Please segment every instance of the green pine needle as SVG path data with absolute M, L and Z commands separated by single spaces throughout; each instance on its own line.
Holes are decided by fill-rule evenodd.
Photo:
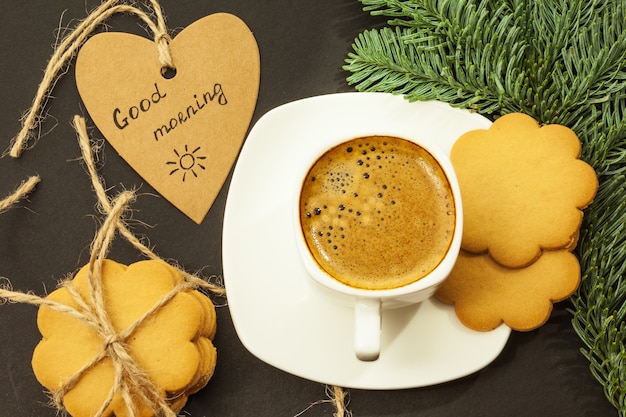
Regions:
M 579 290 L 572 297 L 572 324 L 583 345 L 581 350 L 590 363 L 590 371 L 604 387 L 605 395 L 622 417 L 626 417 L 626 35 L 626 0 L 504 0 L 360 0 L 366 13 L 388 17 L 388 26 L 363 32 L 355 40 L 344 67 L 350 74 L 346 81 L 360 91 L 375 91 L 402 94 L 410 101 L 435 99 L 495 117 L 512 112 L 523 112 L 543 123 L 558 123 L 568 126 L 577 133 L 583 144 L 582 158 L 594 167 L 601 185 L 593 203 L 586 211 L 577 250 L 582 269 L 582 281 Z

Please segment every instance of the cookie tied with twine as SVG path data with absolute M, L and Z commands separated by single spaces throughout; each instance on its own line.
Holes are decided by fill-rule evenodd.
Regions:
M 46 300 L 58 303 L 57 307 L 41 305 L 38 316 L 38 325 L 43 337 L 33 352 L 32 366 L 38 381 L 53 393 L 55 401 L 63 406 L 73 417 L 90 417 L 95 415 L 123 417 L 132 415 L 150 417 L 169 406 L 172 412 L 179 412 L 189 396 L 205 386 L 213 373 L 216 363 L 216 351 L 212 343 L 216 328 L 215 309 L 207 297 L 194 289 L 192 284 L 186 283 L 179 272 L 165 263 L 157 260 L 141 261 L 128 266 L 106 259 L 99 265 L 87 265 L 61 287 L 47 296 Z M 61 305 L 74 310 L 71 315 L 61 310 Z
M 135 192 L 123 191 L 115 199 L 110 200 L 97 174 L 84 119 L 78 115 L 74 121 L 86 168 L 90 175 L 100 208 L 106 216 L 92 243 L 89 263 L 70 280 L 46 297 L 13 291 L 8 284 L 0 287 L 0 300 L 41 306 L 38 321 L 43 338 L 33 354 L 33 369 L 40 382 L 51 390 L 53 403 L 60 410 L 65 409 L 75 417 L 149 417 L 155 415 L 174 417 L 187 401 L 188 396 L 202 388 L 212 376 L 216 361 L 216 352 L 211 341 L 216 331 L 215 309 L 210 299 L 198 290 L 224 295 L 223 288 L 166 263 L 130 231 L 124 221 L 124 212 L 135 199 Z M 117 232 L 149 259 L 127 267 L 105 258 Z M 15 202 L 24 196 L 37 182 L 32 179 L 3 201 Z

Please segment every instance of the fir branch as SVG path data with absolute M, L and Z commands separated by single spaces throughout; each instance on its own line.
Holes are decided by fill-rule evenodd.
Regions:
M 409 100 L 439 100 L 495 116 L 517 111 L 531 115 L 542 123 L 559 123 L 571 128 L 578 134 L 583 146 L 582 158 L 596 169 L 600 185 L 595 201 L 586 211 L 577 250 L 583 274 L 580 288 L 572 298 L 572 324 L 583 345 L 581 350 L 590 363 L 590 371 L 604 387 L 605 395 L 622 417 L 626 416 L 626 165 L 626 1 L 584 0 L 417 0 L 360 0 L 365 11 L 373 15 L 389 17 L 388 27 L 362 32 L 356 40 L 343 68 L 350 73 L 346 81 L 360 91 L 379 91 L 403 94 Z
M 626 179 L 624 175 L 605 176 L 592 210 L 587 211 L 581 237 L 579 255 L 583 272 L 581 287 L 572 299 L 574 308 L 572 323 L 574 329 L 584 344 L 582 352 L 589 361 L 591 372 L 604 388 L 605 395 L 623 416 L 626 409 L 626 392 L 623 385 L 626 380 L 626 286 L 624 279 L 626 264 L 626 224 L 623 219 L 626 208 L 626 192 L 624 186 Z
M 349 55 L 348 64 L 343 68 L 354 73 L 348 79 L 348 83 L 355 86 L 359 91 L 372 91 L 393 92 L 406 95 L 410 101 L 436 99 L 449 102 L 456 106 L 467 107 L 487 113 L 503 108 L 512 111 L 517 108 L 516 103 L 510 101 L 511 94 L 507 94 L 507 90 L 518 92 L 526 87 L 515 64 L 523 59 L 525 49 L 518 44 L 508 49 L 498 44 L 500 37 L 494 36 L 492 41 L 485 45 L 476 36 L 472 39 L 453 43 L 439 36 L 398 27 L 394 29 L 387 28 L 362 32 L 354 42 L 355 53 Z M 516 31 L 506 31 L 505 26 L 500 27 L 505 43 L 513 43 Z M 462 60 L 458 58 L 466 54 L 473 54 L 473 60 Z M 503 54 L 507 55 L 508 61 L 501 59 Z M 481 48 L 474 48 L 476 43 L 481 43 Z

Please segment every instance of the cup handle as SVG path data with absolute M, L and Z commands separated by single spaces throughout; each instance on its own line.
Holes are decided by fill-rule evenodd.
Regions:
M 378 359 L 380 352 L 381 324 L 381 300 L 377 299 L 362 298 L 358 298 L 355 303 L 355 352 L 358 359 L 362 361 L 374 361 Z

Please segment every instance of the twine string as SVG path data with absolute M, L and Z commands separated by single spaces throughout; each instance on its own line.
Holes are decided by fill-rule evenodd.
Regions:
M 156 23 L 143 11 L 134 6 L 123 4 L 116 4 L 123 0 L 107 0 L 100 5 L 83 20 L 77 26 L 70 34 L 63 39 L 55 49 L 45 69 L 43 78 L 38 88 L 30 109 L 26 111 L 21 120 L 22 124 L 21 129 L 12 141 L 12 145 L 9 151 L 9 155 L 14 158 L 18 158 L 26 148 L 28 140 L 34 135 L 34 131 L 42 121 L 43 117 L 41 113 L 50 97 L 51 91 L 62 70 L 88 38 L 101 24 L 117 13 L 128 13 L 136 16 L 144 22 L 152 33 L 157 47 L 160 62 L 162 66 L 162 73 L 168 69 L 176 68 L 170 53 L 169 46 L 171 39 L 168 34 L 163 13 L 157 0 L 149 0 L 156 16 Z M 35 141 L 40 138 L 34 137 Z
M 10 150 L 10 156 L 16 158 L 20 156 L 32 131 L 41 121 L 40 111 L 45 105 L 49 97 L 50 90 L 55 82 L 59 73 L 63 68 L 68 60 L 75 52 L 78 47 L 83 43 L 86 36 L 85 29 L 91 24 L 94 17 L 99 15 L 105 10 L 120 0 L 107 0 L 92 12 L 89 17 L 80 23 L 77 28 L 73 31 L 65 38 L 61 42 L 55 49 L 48 63 L 44 72 L 44 76 L 39 86 L 30 109 L 27 111 L 22 119 L 22 127 L 20 131 L 14 139 L 14 142 Z
M 35 187 L 40 181 L 40 176 L 31 176 L 25 181 L 10 195 L 6 197 L 2 200 L 0 200 L 0 214 L 6 211 L 18 202 L 27 196 Z
M 103 350 L 67 380 L 61 388 L 52 393 L 53 402 L 61 410 L 63 398 L 79 381 L 82 376 L 105 358 L 111 358 L 115 372 L 115 381 L 106 399 L 95 417 L 102 417 L 113 399 L 116 392 L 120 392 L 126 404 L 129 416 L 134 416 L 133 403 L 133 395 L 137 395 L 153 408 L 155 412 L 162 411 L 166 417 L 176 417 L 158 389 L 138 366 L 126 347 L 124 342 L 144 321 L 153 315 L 179 292 L 191 288 L 191 284 L 187 286 L 179 286 L 169 293 L 151 309 L 120 334 L 116 332 L 106 312 L 102 293 L 101 270 L 97 268 L 98 262 L 95 261 L 94 255 L 100 255 L 108 249 L 116 229 L 115 225 L 128 205 L 135 198 L 132 192 L 124 192 L 114 200 L 110 214 L 97 234 L 92 247 L 92 261 L 89 266 L 92 274 L 90 293 L 93 305 L 89 305 L 67 280 L 64 285 L 74 300 L 82 311 L 50 299 L 0 288 L 0 296 L 3 300 L 47 307 L 55 311 L 66 314 L 95 329 L 103 341 Z
M 327 393 L 330 399 L 336 410 L 336 412 L 332 415 L 335 417 L 351 417 L 352 413 L 347 409 L 347 396 L 346 391 L 342 388 L 338 386 L 333 386 L 331 387 L 327 387 Z
M 97 197 L 102 214 L 107 215 L 112 209 L 112 207 L 103 184 L 100 180 L 97 170 L 94 156 L 92 150 L 97 147 L 92 145 L 88 134 L 85 120 L 82 116 L 76 115 L 73 120 L 73 125 L 77 135 L 82 154 L 82 157 L 92 183 L 92 187 Z M 161 258 L 138 238 L 127 226 L 124 222 L 118 220 L 117 227 L 120 234 L 139 251 L 149 259 L 157 260 Z M 226 295 L 225 289 L 221 286 L 206 281 L 193 275 L 174 265 L 175 268 L 184 276 L 186 281 L 191 282 L 198 287 L 203 289 L 209 292 L 222 297 Z
M 169 293 L 153 307 L 124 331 L 119 333 L 115 329 L 107 313 L 103 295 L 102 280 L 101 257 L 108 250 L 116 230 L 116 225 L 130 202 L 134 201 L 134 194 L 130 192 L 123 192 L 113 202 L 112 209 L 93 241 L 90 262 L 88 271 L 89 275 L 91 304 L 87 303 L 76 290 L 69 292 L 76 303 L 86 307 L 88 314 L 81 314 L 72 308 L 59 303 L 45 303 L 53 310 L 63 312 L 72 311 L 72 315 L 85 323 L 85 317 L 93 316 L 96 321 L 95 327 L 102 341 L 102 350 L 63 384 L 60 389 L 53 392 L 53 401 L 58 408 L 62 407 L 64 397 L 80 380 L 83 375 L 104 359 L 110 358 L 114 369 L 114 382 L 106 398 L 94 417 L 102 417 L 118 392 L 122 395 L 129 417 L 135 416 L 133 397 L 141 399 L 152 408 L 155 413 L 161 411 L 166 417 L 176 417 L 158 389 L 139 367 L 129 352 L 125 342 L 142 323 L 153 315 L 179 292 L 188 288 L 176 287 L 176 294 Z M 44 304 L 46 298 L 35 302 Z M 72 288 L 66 281 L 65 288 Z
M 326 399 L 316 401 L 310 404 L 303 410 L 293 417 L 300 417 L 316 406 L 328 403 L 332 404 L 335 409 L 332 417 L 352 417 L 352 413 L 347 408 L 347 394 L 343 387 L 326 385 L 325 387 Z
M 177 417 L 162 393 L 138 365 L 130 353 L 126 340 L 148 319 L 156 314 L 180 292 L 196 289 L 200 287 L 199 282 L 205 282 L 201 278 L 185 273 L 183 282 L 172 289 L 159 300 L 142 316 L 122 331 L 116 331 L 107 312 L 102 283 L 102 269 L 103 263 L 118 230 L 124 236 L 132 237 L 131 243 L 145 254 L 149 254 L 151 259 L 162 260 L 138 240 L 128 228 L 123 220 L 124 214 L 137 196 L 131 191 L 123 191 L 115 199 L 110 200 L 97 176 L 91 144 L 86 132 L 86 125 L 83 118 L 78 117 L 74 121 L 81 149 L 100 204 L 107 216 L 92 241 L 88 266 L 88 300 L 84 299 L 68 280 L 63 283 L 78 308 L 74 308 L 45 298 L 13 291 L 7 288 L 0 288 L 0 297 L 4 300 L 48 307 L 55 311 L 67 314 L 92 327 L 102 340 L 102 350 L 65 382 L 61 388 L 52 393 L 52 399 L 57 408 L 62 409 L 64 396 L 78 383 L 83 375 L 104 359 L 110 359 L 114 369 L 114 381 L 105 400 L 94 417 L 103 417 L 118 392 L 124 402 L 129 417 L 134 417 L 136 413 L 134 406 L 138 401 L 150 407 L 155 414 L 167 417 Z M 23 196 L 27 187 L 20 187 L 18 194 L 10 196 L 11 201 L 16 201 Z
M 168 34 L 164 15 L 161 6 L 157 0 L 150 0 L 151 5 L 156 17 L 157 24 L 156 29 L 152 29 L 154 36 L 154 40 L 157 45 L 159 54 L 159 59 L 162 66 L 161 74 L 165 74 L 168 70 L 176 68 L 173 61 L 169 45 L 172 39 Z

